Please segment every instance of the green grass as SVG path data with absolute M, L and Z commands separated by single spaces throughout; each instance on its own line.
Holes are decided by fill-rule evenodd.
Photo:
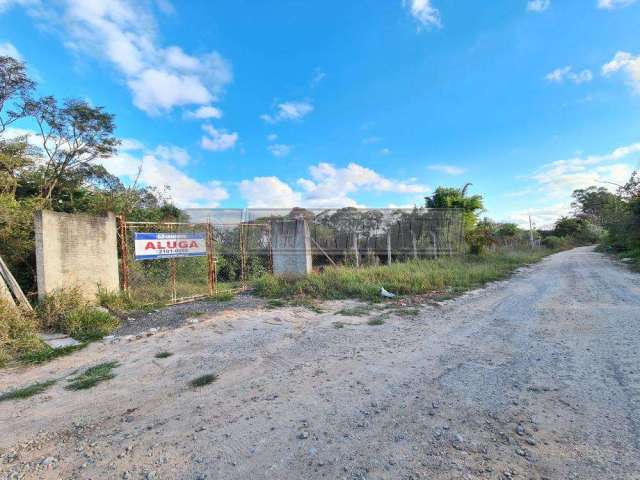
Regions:
M 368 315 L 371 311 L 373 307 L 368 305 L 361 305 L 363 306 L 347 307 L 335 312 L 336 315 L 350 316 L 355 317 L 359 317 Z
M 219 378 L 216 374 L 207 374 L 200 376 L 193 379 L 188 383 L 193 387 L 200 387 L 205 386 L 214 382 Z
M 82 390 L 91 388 L 102 382 L 109 380 L 115 377 L 115 374 L 111 371 L 120 365 L 116 360 L 111 362 L 105 362 L 89 368 L 82 373 L 70 379 L 68 385 L 64 386 L 66 390 Z
M 402 308 L 396 308 L 389 310 L 389 312 L 398 316 L 403 317 L 414 317 L 419 315 L 420 311 L 418 308 L 404 307 L 400 307 Z
M 267 302 L 266 308 L 270 309 L 274 309 L 284 307 L 288 304 L 283 300 L 279 299 L 272 299 Z
M 158 352 L 155 356 L 155 358 L 162 359 L 167 358 L 173 355 L 173 353 L 168 351 L 160 351 L 162 352 Z
M 372 326 L 379 326 L 384 324 L 385 322 L 384 317 L 382 316 L 379 316 L 372 318 L 367 321 L 367 325 Z
M 18 358 L 23 362 L 33 364 L 38 364 L 47 362 L 57 358 L 71 354 L 84 348 L 88 345 L 88 342 L 84 342 L 77 345 L 72 345 L 59 348 L 53 348 L 43 343 L 42 347 L 37 349 L 26 351 Z
M 25 387 L 18 388 L 8 392 L 0 394 L 0 402 L 3 401 L 15 399 L 24 399 L 42 393 L 48 389 L 48 388 L 56 383 L 56 380 L 50 380 L 50 381 L 34 383 Z
M 389 265 L 357 268 L 342 266 L 326 268 L 322 273 L 314 273 L 302 278 L 290 278 L 267 275 L 253 281 L 257 295 L 269 298 L 283 298 L 304 297 L 322 299 L 338 299 L 355 298 L 376 302 L 381 301 L 379 292 L 381 287 L 391 292 L 401 295 L 414 295 L 435 293 L 440 295 L 451 292 L 459 292 L 480 286 L 487 282 L 505 278 L 518 267 L 538 261 L 552 252 L 546 249 L 538 249 L 485 254 L 481 256 L 444 257 L 434 260 L 417 260 Z

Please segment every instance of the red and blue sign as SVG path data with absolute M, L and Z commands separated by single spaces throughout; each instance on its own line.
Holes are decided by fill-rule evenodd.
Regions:
M 203 256 L 207 256 L 206 239 L 205 233 L 143 233 L 135 232 L 135 260 L 145 260 L 186 257 Z

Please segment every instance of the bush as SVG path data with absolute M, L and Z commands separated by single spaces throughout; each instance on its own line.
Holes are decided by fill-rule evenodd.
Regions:
M 119 325 L 118 319 L 109 313 L 90 306 L 86 306 L 79 309 L 71 311 L 67 316 L 63 331 L 78 340 L 83 341 L 87 341 L 100 339 L 115 330 Z
M 19 357 L 23 354 L 38 351 L 46 346 L 38 336 L 38 320 L 36 316 L 33 312 L 21 309 L 15 306 L 5 299 L 0 297 L 0 366 L 3 366 L 10 361 Z
M 82 296 L 81 292 L 76 288 L 71 289 L 60 289 L 50 294 L 39 304 L 38 311 L 42 326 L 47 329 L 65 333 L 81 341 L 86 341 L 98 339 L 110 333 L 118 327 L 119 320 L 107 311 L 101 310 L 89 304 Z
M 44 329 L 66 332 L 65 328 L 67 316 L 71 313 L 86 306 L 87 304 L 78 288 L 71 288 L 67 289 L 58 289 L 46 296 L 39 304 L 37 309 L 41 324 Z
M 542 244 L 547 248 L 555 250 L 566 248 L 569 246 L 569 241 L 565 238 L 552 235 L 546 237 L 542 240 Z

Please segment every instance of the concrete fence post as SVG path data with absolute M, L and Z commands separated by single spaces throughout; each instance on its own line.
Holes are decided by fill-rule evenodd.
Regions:
M 307 222 L 303 219 L 274 219 L 271 223 L 273 273 L 277 275 L 287 274 L 294 275 L 305 275 L 312 272 L 312 265 L 311 244 L 309 228 Z
M 77 287 L 88 301 L 95 301 L 98 287 L 111 291 L 119 291 L 119 281 L 116 222 L 114 214 L 110 212 L 105 216 L 99 217 L 80 214 L 69 214 L 43 210 L 36 213 L 34 218 L 38 296 L 42 298 L 56 289 Z

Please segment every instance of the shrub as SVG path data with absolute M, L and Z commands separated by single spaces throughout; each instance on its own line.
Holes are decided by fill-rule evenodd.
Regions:
M 22 354 L 38 351 L 46 346 L 38 336 L 38 321 L 36 316 L 33 312 L 18 308 L 4 298 L 0 298 L 0 366 L 4 366 L 8 362 L 18 357 Z
M 570 245 L 567 239 L 563 237 L 559 237 L 554 235 L 550 235 L 542 240 L 542 244 L 547 248 L 555 250 L 560 249 L 566 248 Z
M 70 289 L 60 289 L 48 295 L 40 304 L 38 308 L 41 323 L 44 328 L 68 334 L 79 340 L 84 341 L 96 340 L 110 333 L 118 327 L 119 321 L 107 311 L 101 310 L 89 304 L 82 296 L 81 292 L 76 288 Z
M 64 332 L 79 340 L 84 341 L 96 340 L 101 338 L 115 330 L 119 325 L 118 319 L 109 313 L 90 306 L 86 306 L 79 309 L 73 310 L 66 316 L 64 328 Z
M 88 304 L 77 287 L 67 289 L 58 289 L 48 295 L 39 303 L 37 311 L 43 328 L 58 331 L 65 332 L 66 320 L 70 313 L 83 308 Z

